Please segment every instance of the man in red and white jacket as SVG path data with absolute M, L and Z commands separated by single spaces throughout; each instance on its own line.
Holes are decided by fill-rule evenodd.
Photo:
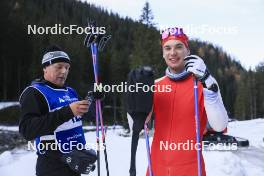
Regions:
M 211 76 L 202 58 L 198 56 L 190 54 L 188 42 L 188 38 L 183 32 L 182 28 L 171 28 L 163 32 L 162 37 L 162 43 L 163 57 L 168 67 L 165 76 L 155 81 L 156 88 L 164 86 L 170 87 L 170 91 L 161 91 L 157 89 L 154 93 L 153 111 L 155 116 L 155 131 L 152 144 L 151 151 L 152 168 L 154 176 L 198 176 L 197 161 L 197 150 L 195 149 L 196 139 L 196 134 L 194 98 L 194 85 L 193 78 L 198 78 L 198 100 L 200 123 L 200 139 L 202 139 L 202 134 L 206 127 L 207 120 L 215 131 L 221 131 L 225 129 L 228 122 L 228 118 L 226 110 L 223 104 L 218 84 L 215 79 Z M 206 175 L 203 157 L 202 160 L 202 176 Z M 147 120 L 149 120 L 150 115 Z

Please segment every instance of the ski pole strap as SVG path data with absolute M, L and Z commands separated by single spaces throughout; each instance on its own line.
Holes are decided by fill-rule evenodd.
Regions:
M 88 48 L 94 43 L 97 43 L 98 45 L 98 49 L 99 51 L 103 51 L 104 48 L 106 44 L 109 40 L 111 37 L 111 35 L 100 34 L 96 34 L 91 33 L 87 34 L 84 41 L 84 45 Z
M 107 35 L 99 33 L 94 33 L 90 32 L 92 33 L 88 33 L 85 38 L 84 43 L 84 44 L 87 48 L 91 46 L 92 43 L 97 43 L 98 45 L 98 49 L 99 51 L 103 51 L 104 48 L 106 44 L 109 40 L 111 37 L 111 35 Z M 96 21 L 90 19 L 89 21 L 88 19 L 88 24 L 87 26 L 91 28 L 95 28 L 97 25 L 96 26 Z
M 98 51 L 103 51 L 104 48 L 106 44 L 109 40 L 111 37 L 111 35 L 107 35 L 109 36 L 104 36 L 100 39 L 98 49 L 100 50 Z
M 100 43 L 101 39 L 105 37 L 101 34 L 97 34 L 89 33 L 91 34 L 87 34 L 86 38 L 85 36 L 84 45 L 87 47 L 91 47 L 89 46 L 93 43 Z

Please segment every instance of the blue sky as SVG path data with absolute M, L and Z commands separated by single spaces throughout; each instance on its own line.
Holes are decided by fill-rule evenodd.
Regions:
M 163 1 L 153 0 L 149 0 L 150 6 L 154 15 L 154 20 L 157 28 L 162 29 L 166 27 L 170 27 L 179 26 L 184 27 L 189 37 L 210 42 L 220 47 L 235 59 L 239 61 L 246 68 L 254 68 L 259 63 L 264 61 L 264 0 L 199 0 L 186 0 L 182 1 L 170 0 Z M 138 20 L 142 10 L 145 0 L 85 0 L 88 2 L 119 14 L 123 17 L 127 16 L 133 19 Z

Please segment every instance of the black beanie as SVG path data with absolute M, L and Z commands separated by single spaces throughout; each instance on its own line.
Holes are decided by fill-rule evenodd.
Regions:
M 42 61 L 42 66 L 45 67 L 52 64 L 59 62 L 63 62 L 70 63 L 70 59 L 68 55 L 64 51 L 63 52 L 61 48 L 55 45 L 52 45 L 48 47 L 47 48 L 43 56 Z

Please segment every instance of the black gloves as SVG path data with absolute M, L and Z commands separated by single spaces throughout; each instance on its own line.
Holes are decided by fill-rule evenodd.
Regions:
M 105 97 L 105 93 L 102 91 L 94 91 L 96 92 L 92 91 L 90 91 L 86 94 L 88 95 L 84 98 L 91 102 L 95 100 L 103 100 Z

